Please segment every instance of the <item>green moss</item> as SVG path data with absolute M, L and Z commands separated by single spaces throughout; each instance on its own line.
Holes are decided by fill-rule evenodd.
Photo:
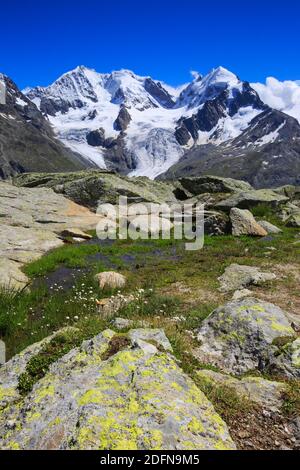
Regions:
M 21 395 L 26 395 L 31 391 L 35 383 L 43 377 L 48 372 L 50 365 L 68 352 L 73 348 L 79 345 L 83 338 L 77 331 L 75 332 L 71 330 L 69 332 L 59 333 L 48 343 L 44 346 L 40 352 L 29 360 L 24 373 L 20 374 L 18 381 L 18 389 Z

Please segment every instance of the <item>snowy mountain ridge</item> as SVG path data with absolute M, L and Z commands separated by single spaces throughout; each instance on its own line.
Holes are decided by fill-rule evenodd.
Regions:
M 192 82 L 185 86 L 177 89 L 162 83 L 149 77 L 141 77 L 126 69 L 113 72 L 109 74 L 102 74 L 80 65 L 72 71 L 66 73 L 48 87 L 38 87 L 24 91 L 25 95 L 48 117 L 58 138 L 66 145 L 100 167 L 114 168 L 118 171 L 132 175 L 143 175 L 153 178 L 165 172 L 183 158 L 191 149 L 200 148 L 207 145 L 237 149 L 258 149 L 280 140 L 288 121 L 274 123 L 274 114 L 270 114 L 268 118 L 272 121 L 264 136 L 251 131 L 251 123 L 270 108 L 261 100 L 258 85 L 253 87 L 247 82 L 241 81 L 236 75 L 222 67 L 218 67 L 203 77 L 195 72 Z M 247 129 L 251 135 L 251 140 L 247 139 Z

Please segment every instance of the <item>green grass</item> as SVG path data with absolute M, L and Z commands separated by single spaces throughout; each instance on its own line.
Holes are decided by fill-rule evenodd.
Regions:
M 71 325 L 76 325 L 82 320 L 87 320 L 91 317 L 95 319 L 96 315 L 95 299 L 108 294 L 105 292 L 99 292 L 97 285 L 92 276 L 85 276 L 81 279 L 79 279 L 69 291 L 64 291 L 58 286 L 49 291 L 43 284 L 31 290 L 15 291 L 0 290 L 0 334 L 6 344 L 8 358 L 19 352 L 29 345 L 40 340 L 49 335 L 59 328 Z
M 231 236 L 205 237 L 204 249 L 194 252 L 185 251 L 183 240 L 153 240 L 143 241 L 117 240 L 111 245 L 101 245 L 97 242 L 77 245 L 65 245 L 48 253 L 40 259 L 26 266 L 25 272 L 33 279 L 46 275 L 60 266 L 84 268 L 82 279 L 78 278 L 71 290 L 63 291 L 57 287 L 51 291 L 47 290 L 43 280 L 31 290 L 15 291 L 0 289 L 0 335 L 7 344 L 8 357 L 19 352 L 27 346 L 42 339 L 63 326 L 77 324 L 83 317 L 95 319 L 95 299 L 110 295 L 110 292 L 100 293 L 93 278 L 95 273 L 105 270 L 112 263 L 128 278 L 126 294 L 145 287 L 147 293 L 151 287 L 155 292 L 141 305 L 133 304 L 120 312 L 118 316 L 133 317 L 147 317 L 147 321 L 155 316 L 168 317 L 184 315 L 186 319 L 182 324 L 181 331 L 196 328 L 201 322 L 218 304 L 217 289 L 219 285 L 217 279 L 224 271 L 225 267 L 234 262 L 265 267 L 267 262 L 269 269 L 272 264 L 294 262 L 300 258 L 299 248 L 293 244 L 297 230 L 285 227 L 283 233 L 275 236 L 266 241 L 249 237 L 236 238 Z M 190 296 L 200 287 L 213 297 L 198 303 L 196 298 L 190 306 Z M 171 288 L 173 284 L 180 282 L 192 289 L 183 299 L 176 290 Z M 91 261 L 88 257 L 100 253 L 107 261 Z M 125 255 L 131 255 L 135 258 L 132 264 L 126 264 L 122 258 Z M 276 247 L 270 257 L 266 258 L 265 253 L 269 246 Z M 281 281 L 288 286 L 293 281 L 286 278 Z M 169 290 L 173 293 L 159 294 L 161 289 Z M 171 258 L 175 254 L 177 259 Z
M 41 352 L 30 360 L 24 373 L 19 377 L 19 389 L 22 394 L 28 394 L 35 383 L 47 373 L 51 364 L 82 342 L 111 326 L 111 319 L 105 320 L 97 313 L 95 300 L 115 293 L 110 291 L 100 292 L 93 275 L 106 269 L 106 265 L 115 264 L 128 280 L 124 295 L 133 294 L 136 298 L 114 315 L 132 320 L 133 327 L 138 327 L 145 322 L 149 327 L 163 328 L 170 341 L 179 365 L 195 382 L 213 404 L 224 420 L 229 422 L 245 413 L 251 413 L 253 405 L 250 401 L 241 398 L 232 389 L 223 386 L 217 387 L 199 378 L 196 372 L 200 369 L 218 370 L 218 368 L 199 362 L 191 352 L 197 344 L 189 332 L 198 328 L 203 320 L 218 306 L 217 279 L 227 266 L 233 262 L 271 268 L 278 263 L 296 262 L 299 257 L 299 249 L 294 245 L 296 230 L 283 228 L 283 233 L 266 240 L 244 237 L 237 238 L 232 236 L 206 237 L 204 248 L 196 252 L 184 251 L 184 241 L 165 240 L 133 241 L 117 241 L 111 246 L 98 244 L 66 245 L 49 253 L 25 268 L 25 272 L 33 279 L 37 277 L 41 281 L 31 290 L 14 291 L 0 290 L 0 334 L 6 342 L 9 357 L 63 327 L 76 326 L 77 334 L 59 334 L 46 345 Z M 85 272 L 76 281 L 71 289 L 64 291 L 58 286 L 49 291 L 40 277 L 55 270 L 59 266 L 85 268 Z M 283 412 L 290 417 L 299 411 L 300 405 L 299 388 L 291 383 L 284 397 Z M 199 287 L 213 296 L 204 300 L 190 299 Z M 181 283 L 192 291 L 183 295 L 173 287 L 174 283 Z M 88 256 L 101 253 L 107 261 L 89 261 Z M 131 255 L 135 261 L 131 264 L 125 264 L 124 255 Z M 269 246 L 276 248 L 266 260 L 265 252 Z M 284 278 L 281 283 L 291 283 L 292 279 Z M 179 321 L 174 322 L 172 317 L 180 317 Z
M 275 211 L 270 204 L 262 203 L 260 203 L 251 209 L 252 214 L 257 218 L 267 218 L 269 219 L 274 217 L 275 215 Z
M 142 295 L 139 294 L 134 301 L 128 304 L 119 310 L 118 316 L 126 318 L 133 319 L 137 316 L 140 318 L 158 316 L 175 316 L 180 310 L 180 301 L 176 297 L 172 298 L 168 296 L 161 295 L 152 290 L 147 289 Z
M 225 386 L 217 386 L 209 381 L 205 379 L 198 376 L 193 376 L 194 380 L 197 385 L 202 391 L 205 395 L 213 404 L 217 412 L 225 421 L 225 422 L 229 422 L 232 418 L 237 418 L 241 415 L 251 412 L 254 408 L 254 404 L 249 400 L 245 398 L 238 395 L 232 388 Z
M 27 265 L 24 269 L 25 274 L 30 278 L 34 278 L 39 276 L 43 276 L 50 272 L 55 270 L 60 264 L 70 268 L 81 268 L 87 265 L 87 256 L 99 253 L 101 249 L 100 245 L 92 244 L 70 245 L 67 244 L 63 246 L 51 251 L 39 259 Z
M 300 390 L 299 381 L 295 380 L 290 380 L 287 384 L 287 390 L 284 394 L 283 399 L 284 399 L 282 407 L 282 411 L 288 416 L 296 417 L 299 416 L 300 412 Z

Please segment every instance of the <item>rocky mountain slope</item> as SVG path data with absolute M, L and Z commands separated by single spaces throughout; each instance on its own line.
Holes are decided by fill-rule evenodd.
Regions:
M 169 178 L 185 175 L 218 174 L 247 180 L 257 187 L 268 187 L 299 183 L 300 125 L 296 119 L 266 105 L 248 82 L 242 81 L 231 72 L 221 67 L 213 70 L 204 77 L 196 75 L 191 83 L 180 89 L 175 89 L 148 77 L 141 77 L 128 70 L 115 71 L 110 74 L 101 74 L 82 66 L 61 77 L 49 87 L 40 87 L 26 90 L 26 96 L 35 103 L 40 110 L 47 115 L 61 141 L 101 167 L 113 168 L 122 173 L 133 175 L 145 175 L 153 178 L 159 175 Z
M 48 120 L 26 96 L 22 94 L 13 81 L 6 76 L 0 74 L 0 81 L 3 86 L 3 99 L 0 103 L 0 178 L 7 178 L 16 174 L 28 171 L 57 171 L 62 170 L 66 171 L 82 169 L 93 166 L 93 163 L 82 157 L 63 145 L 55 136 Z

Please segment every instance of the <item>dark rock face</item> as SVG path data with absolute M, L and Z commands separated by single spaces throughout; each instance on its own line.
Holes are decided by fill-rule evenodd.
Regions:
M 137 161 L 134 153 L 128 150 L 124 140 L 124 136 L 121 132 L 117 139 L 107 139 L 105 142 L 106 149 L 105 154 L 105 160 L 108 168 L 116 171 L 121 174 L 127 174 L 131 170 L 135 169 L 137 165 Z
M 186 152 L 179 162 L 171 167 L 160 179 L 187 176 L 212 175 L 228 177 L 247 181 L 256 188 L 269 188 L 292 184 L 296 186 L 300 184 L 300 126 L 297 120 L 283 113 L 264 106 L 264 110 L 250 122 L 248 126 L 237 138 L 217 146 L 210 144 L 198 146 L 194 145 L 191 149 Z M 196 123 L 194 129 L 199 128 L 197 118 Z M 182 122 L 183 128 L 186 123 Z
M 267 136 L 274 132 L 277 132 L 279 139 L 275 140 L 281 140 L 286 142 L 292 140 L 300 139 L 300 125 L 296 119 L 281 112 L 267 107 L 267 109 L 252 120 L 248 128 L 240 136 L 233 140 L 232 145 L 242 147 L 246 144 L 258 142 L 262 139 L 262 144 L 266 135 Z M 266 144 L 270 143 L 267 138 Z
M 105 142 L 105 132 L 103 128 L 100 128 L 100 129 L 92 131 L 91 132 L 87 134 L 87 140 L 88 144 L 95 147 L 104 146 Z
M 50 98 L 44 97 L 41 102 L 40 108 L 41 112 L 47 115 L 51 116 L 55 116 L 56 113 L 60 112 L 63 114 L 67 113 L 70 108 L 70 107 L 77 108 L 81 108 L 85 105 L 84 104 L 81 100 L 77 99 L 72 103 L 72 107 L 68 102 L 63 99 L 58 99 L 58 98 L 54 100 Z
M 118 116 L 114 123 L 114 128 L 115 130 L 124 132 L 127 128 L 131 120 L 131 117 L 125 106 L 122 106 L 121 108 Z
M 191 135 L 188 130 L 184 124 L 183 124 L 176 128 L 175 132 L 175 136 L 178 143 L 183 146 L 187 144 L 189 141 L 191 137 Z
M 146 91 L 162 106 L 169 109 L 174 107 L 175 103 L 172 98 L 170 94 L 164 89 L 160 82 L 154 82 L 151 78 L 147 78 L 145 81 L 144 86 Z
M 181 121 L 181 125 L 188 131 L 193 139 L 196 140 L 198 136 L 198 131 L 203 131 L 203 132 L 212 130 L 217 124 L 220 118 L 225 117 L 225 110 L 222 104 L 216 101 L 209 101 L 204 104 L 202 109 L 198 111 L 198 113 L 190 118 L 185 118 Z
M 2 77 L 6 85 L 6 104 L 0 105 L 0 178 L 6 178 L 21 173 L 31 171 L 72 171 L 86 168 L 93 165 L 84 158 L 68 149 L 60 142 L 55 138 L 51 127 L 48 121 L 38 109 L 27 97 L 22 94 L 12 80 L 5 76 Z
M 243 82 L 242 92 L 235 95 L 232 100 L 229 100 L 228 105 L 229 111 L 229 115 L 232 116 L 236 114 L 240 108 L 249 106 L 253 106 L 253 108 L 263 110 L 269 107 L 263 103 L 256 92 L 253 89 L 248 82 Z
M 198 134 L 199 131 L 208 132 L 212 130 L 218 123 L 220 119 L 226 117 L 227 115 L 232 116 L 236 114 L 241 107 L 251 106 L 262 111 L 268 108 L 260 99 L 255 91 L 250 87 L 249 83 L 244 82 L 242 92 L 235 90 L 234 96 L 229 96 L 228 90 L 224 90 L 213 99 L 207 100 L 197 113 L 188 118 L 183 118 L 179 120 L 175 135 L 177 140 L 181 145 L 185 145 L 188 141 L 188 134 L 195 140 L 197 140 Z M 213 96 L 217 92 L 214 90 L 209 91 L 209 89 L 205 92 Z

